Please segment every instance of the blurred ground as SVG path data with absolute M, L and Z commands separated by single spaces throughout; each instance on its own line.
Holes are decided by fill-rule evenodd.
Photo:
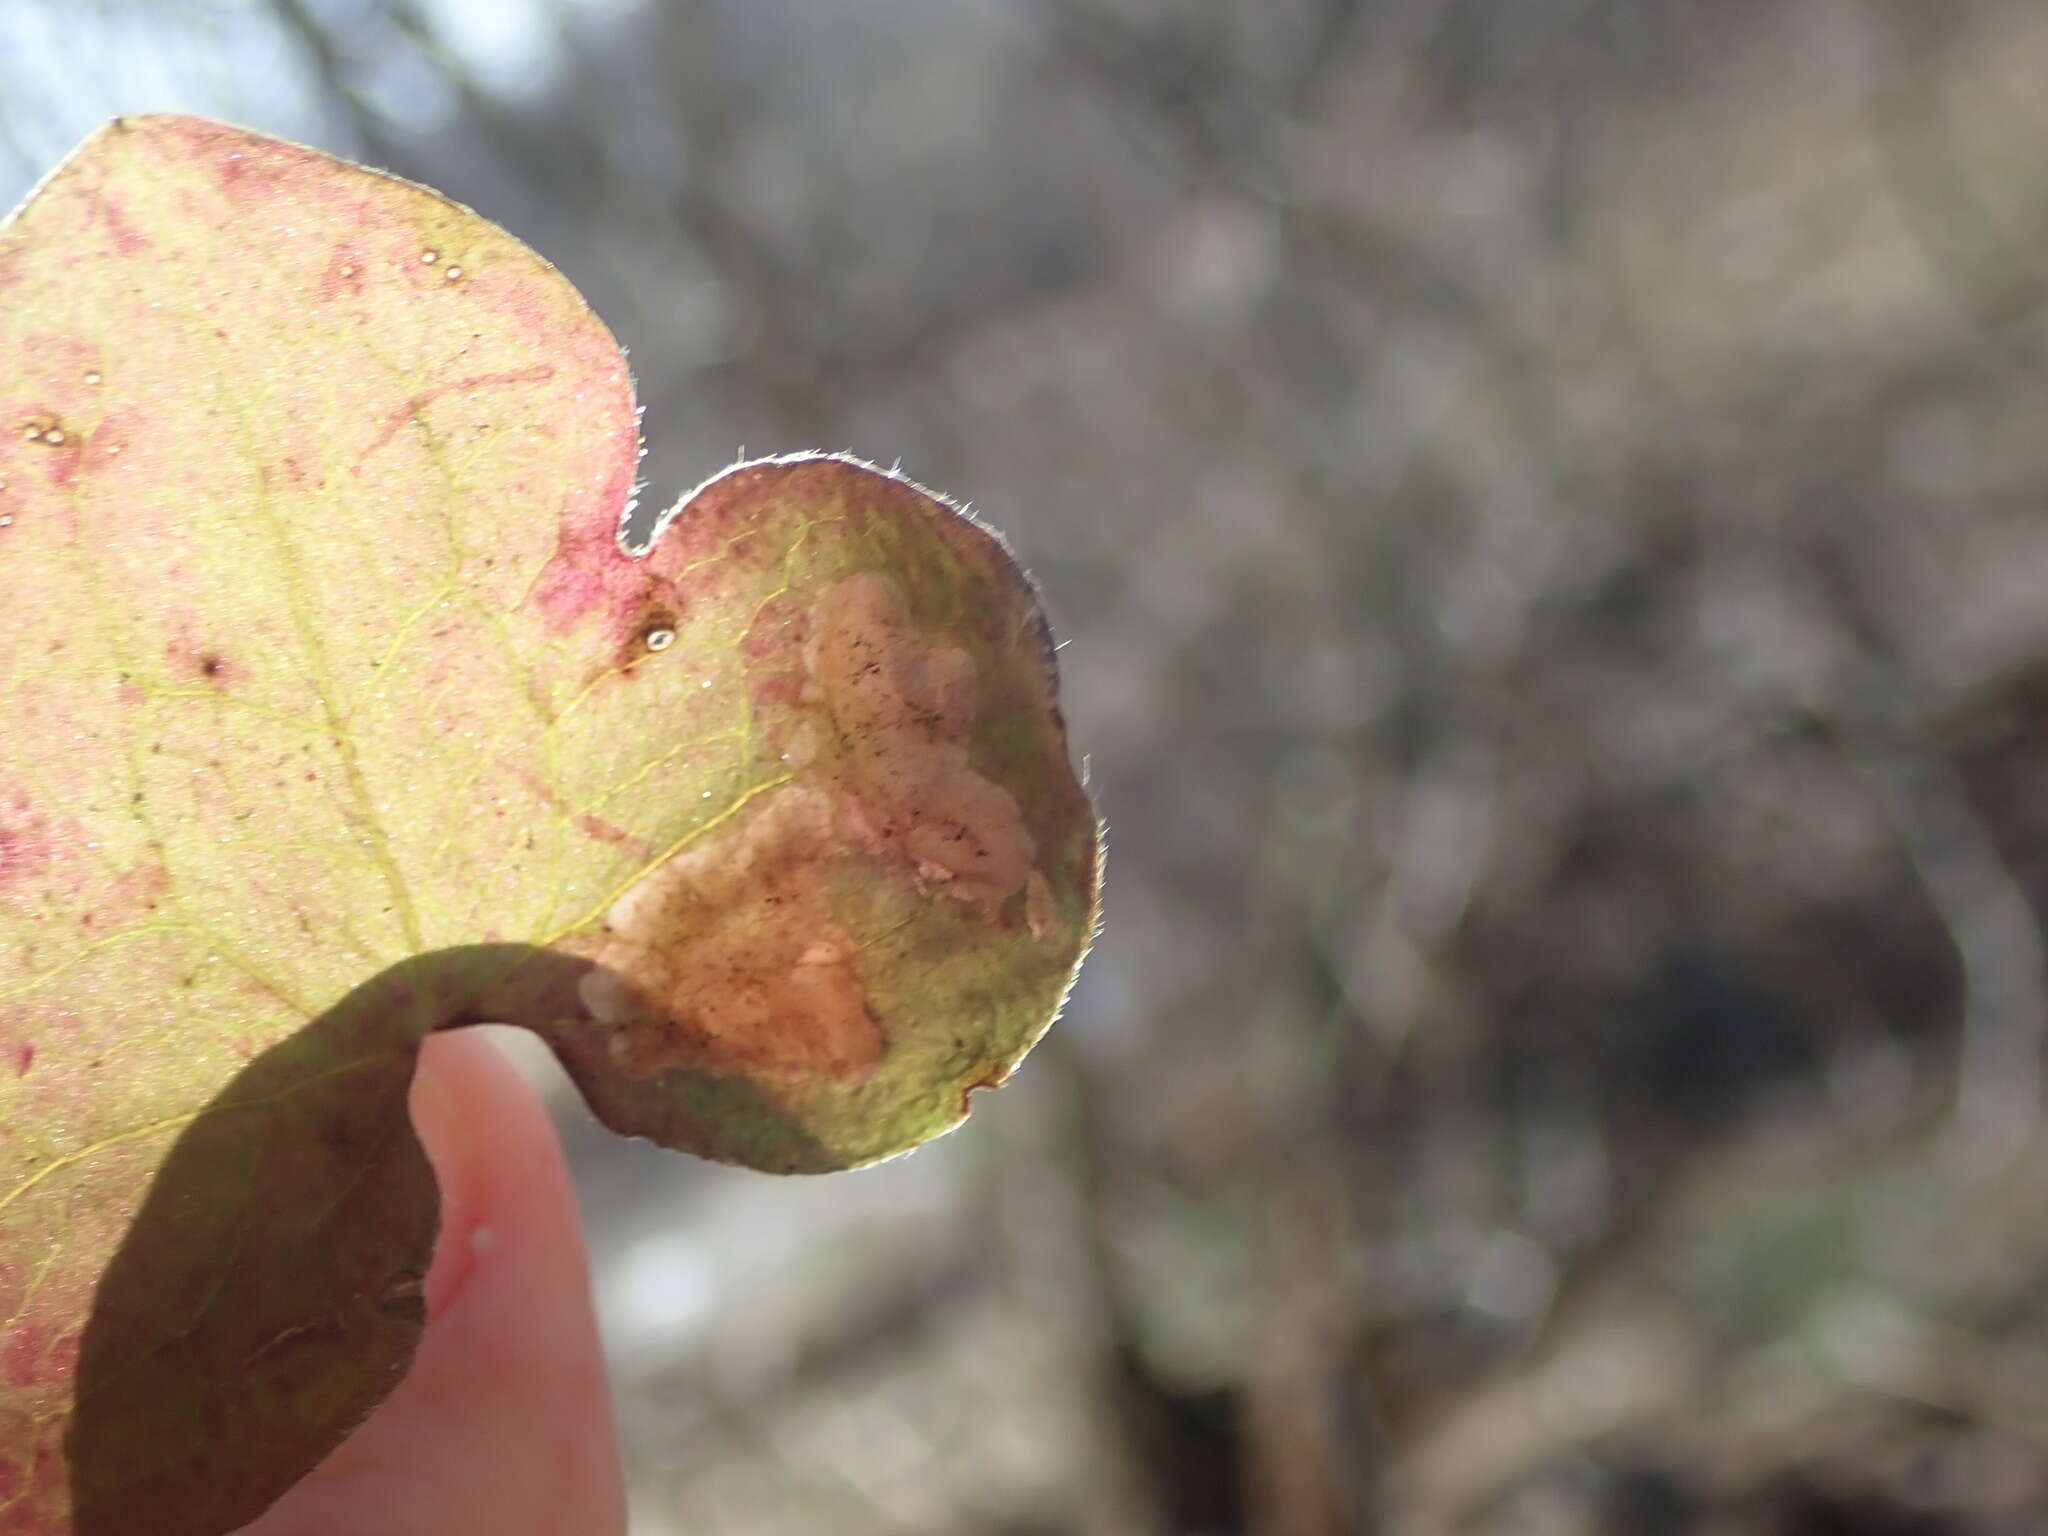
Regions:
M 849 448 L 976 502 L 1037 571 L 1065 646 L 1069 715 L 1112 832 L 1108 931 L 1056 1036 L 960 1135 L 875 1172 L 795 1185 L 687 1163 L 566 1121 L 588 1206 L 631 1461 L 637 1535 L 1470 1532 L 1935 1536 L 2048 1530 L 2048 1170 L 2041 1119 L 2048 804 L 2048 11 L 2022 0 L 1264 0 L 0 0 L 0 201 L 115 111 L 197 109 L 312 141 L 431 182 L 513 228 L 567 270 L 634 353 L 656 506 L 746 449 Z

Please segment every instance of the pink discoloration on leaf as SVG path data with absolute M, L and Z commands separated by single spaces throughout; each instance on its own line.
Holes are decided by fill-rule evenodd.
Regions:
M 33 1066 L 37 1050 L 35 1041 L 21 1041 L 10 1047 L 9 1052 L 16 1077 L 25 1076 Z
M 325 487 L 325 478 L 310 466 L 314 455 L 302 452 L 284 454 L 264 466 L 260 473 L 265 489 L 277 494 L 288 496 L 317 491 Z
M 84 445 L 82 430 L 76 420 L 53 409 L 32 408 L 15 415 L 11 433 L 27 448 L 17 456 L 17 463 L 58 490 L 68 490 L 75 486 Z
M 62 1424 L 30 1424 L 17 1433 L 0 1424 L 0 1444 L 24 1447 L 21 1455 L 11 1459 L 0 1451 L 0 1503 L 0 1536 L 64 1536 L 71 1528 L 65 1516 L 63 1497 L 64 1462 L 56 1445 Z
M 124 456 L 130 451 L 141 416 L 133 409 L 117 409 L 106 414 L 95 428 L 86 436 L 77 467 L 80 475 L 107 475 L 121 468 Z
M 95 404 L 104 371 L 103 349 L 96 341 L 69 331 L 45 332 L 24 338 L 22 367 L 16 375 L 22 387 L 40 392 L 44 407 L 70 415 Z
M 537 364 L 528 368 L 493 374 L 480 374 L 439 384 L 415 394 L 388 413 L 377 433 L 358 457 L 357 466 L 387 444 L 405 427 L 419 420 L 430 405 L 445 395 L 454 394 L 466 395 L 516 384 L 543 384 L 554 377 L 554 368 L 548 364 Z
M 317 171 L 294 146 L 262 140 L 225 125 L 194 119 L 126 119 L 131 130 L 160 136 L 167 148 L 188 163 L 206 169 L 215 189 L 234 205 L 247 209 L 267 207 L 306 183 L 309 171 Z
M 335 244 L 316 288 L 316 296 L 323 304 L 342 299 L 355 299 L 362 295 L 367 279 L 368 254 L 359 242 L 349 240 Z
M 617 545 L 617 523 L 584 521 L 573 523 L 565 519 L 555 553 L 533 588 L 533 603 L 556 629 L 567 630 L 595 618 L 617 646 L 632 628 L 632 616 L 645 605 L 651 588 L 650 572 L 622 557 Z
M 25 893 L 47 873 L 56 847 L 51 820 L 37 809 L 26 791 L 17 788 L 11 791 L 0 789 L 0 900 L 10 893 Z
M 92 204 L 99 223 L 103 228 L 112 253 L 120 258 L 140 256 L 151 248 L 151 241 L 130 221 L 120 201 L 103 193 L 93 197 Z
M 44 1324 L 25 1322 L 14 1325 L 0 1341 L 0 1381 L 17 1388 L 29 1387 L 40 1383 L 69 1381 L 75 1369 L 79 1343 L 77 1331 L 59 1333 Z
M 621 848 L 641 859 L 651 858 L 655 851 L 645 840 L 595 815 L 586 813 L 575 817 L 575 826 L 589 837 Z
M 10 1330 L 0 1342 L 0 1380 L 13 1387 L 27 1387 L 35 1384 L 39 1377 L 38 1356 L 41 1346 L 38 1330 L 28 1325 L 18 1325 Z
M 780 652 L 795 664 L 800 653 L 811 611 L 802 598 L 794 593 L 781 593 L 770 597 L 760 605 L 741 640 L 741 651 L 750 666 L 760 666 Z
M 113 877 L 94 904 L 102 926 L 117 931 L 155 915 L 171 897 L 168 871 L 164 865 L 153 860 L 146 861 Z

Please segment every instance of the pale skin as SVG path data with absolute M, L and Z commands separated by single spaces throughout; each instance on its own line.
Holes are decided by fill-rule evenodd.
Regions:
M 486 1034 L 471 1029 L 428 1039 L 410 1097 L 413 1121 L 441 1183 L 443 1223 L 427 1285 L 428 1324 L 408 1376 L 370 1419 L 241 1536 L 592 1536 L 623 1536 L 626 1526 L 621 1467 L 576 1204 L 558 1140 L 533 1089 Z

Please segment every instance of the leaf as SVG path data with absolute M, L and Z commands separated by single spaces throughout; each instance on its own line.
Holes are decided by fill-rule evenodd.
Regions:
M 737 465 L 695 492 L 641 558 L 619 546 L 639 453 L 632 389 L 616 344 L 562 278 L 504 232 L 428 191 L 246 132 L 187 118 L 136 118 L 100 131 L 0 231 L 0 1390 L 0 1532 L 218 1533 L 250 1519 L 355 1425 L 401 1374 L 418 1332 L 436 1197 L 404 1107 L 417 1042 L 431 1029 L 494 1018 L 539 1030 L 608 1125 L 708 1156 L 786 1172 L 847 1168 L 901 1151 L 960 1122 L 971 1090 L 1001 1081 L 1055 1014 L 1096 922 L 1097 827 L 1069 764 L 1046 629 L 1032 592 L 993 534 L 901 479 L 838 457 L 804 456 Z

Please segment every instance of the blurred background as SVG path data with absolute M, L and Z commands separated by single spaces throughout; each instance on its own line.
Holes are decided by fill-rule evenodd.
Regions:
M 599 1134 L 565 1098 L 629 1457 L 635 1536 L 1058 1536 L 1079 1533 L 1935 1536 L 2048 1530 L 2048 1153 L 2040 1123 L 2048 982 L 2048 7 L 2011 0 L 747 0 L 0 0 L 0 204 L 108 115 L 169 108 L 226 117 L 423 179 L 512 228 L 566 271 L 630 349 L 645 406 L 651 507 L 747 452 L 846 447 L 977 504 L 1037 572 L 1063 640 L 1069 716 L 1112 837 L 1107 929 L 1061 1027 L 960 1134 L 877 1171 L 794 1183 L 705 1166 Z

